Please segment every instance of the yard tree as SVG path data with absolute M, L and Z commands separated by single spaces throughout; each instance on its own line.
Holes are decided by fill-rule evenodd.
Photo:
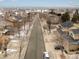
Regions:
M 76 9 L 75 14 L 76 15 L 78 15 L 78 9 Z
M 74 15 L 72 19 L 72 22 L 75 23 L 79 23 L 79 15 Z
M 57 16 L 61 16 L 61 13 L 58 13 Z
M 51 22 L 50 20 L 49 20 L 47 20 L 47 24 L 50 32 Z
M 56 14 L 54 11 L 54 9 L 50 9 L 49 15 L 50 14 Z
M 70 20 L 70 17 L 69 12 L 65 12 L 61 17 L 61 19 L 62 23 Z
M 77 9 L 73 16 L 72 21 L 74 23 L 79 23 L 79 16 L 78 11 Z

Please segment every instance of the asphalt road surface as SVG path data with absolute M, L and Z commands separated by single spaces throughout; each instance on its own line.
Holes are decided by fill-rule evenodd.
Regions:
M 36 20 L 33 27 L 30 38 L 29 42 L 26 53 L 24 59 L 43 59 L 43 52 L 45 51 L 45 47 L 44 42 L 43 35 L 41 27 L 39 20 Z M 39 19 L 38 16 L 37 19 Z

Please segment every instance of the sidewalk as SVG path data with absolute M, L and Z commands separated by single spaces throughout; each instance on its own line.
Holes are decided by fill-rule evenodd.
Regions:
M 49 32 L 48 31 L 43 29 L 43 25 L 45 24 L 45 21 L 43 22 L 40 21 L 43 34 L 44 38 L 45 46 L 47 52 L 49 53 L 50 59 L 61 59 L 60 55 L 62 54 L 61 51 L 56 51 L 54 48 L 54 47 L 56 44 L 55 39 L 57 39 L 57 38 L 54 32 L 55 30 L 56 29 L 52 30 L 52 31 L 49 35 Z
M 23 31 L 20 33 L 22 37 L 20 37 L 19 39 L 18 34 L 17 32 L 12 38 L 14 38 L 9 42 L 7 52 L 7 56 L 5 57 L 3 57 L 3 54 L 0 54 L 0 59 L 19 59 L 19 55 L 21 40 L 22 42 L 22 49 L 20 59 L 23 59 L 26 51 L 27 49 L 28 44 L 29 40 L 29 39 L 33 25 L 34 21 L 33 21 L 29 29 L 26 29 L 29 27 L 27 26 L 28 24 L 25 25 L 25 32 L 24 29 L 20 31 Z M 22 39 L 23 39 L 23 40 L 22 41 Z

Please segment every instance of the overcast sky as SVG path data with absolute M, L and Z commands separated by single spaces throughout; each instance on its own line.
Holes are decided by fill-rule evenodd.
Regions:
M 30 7 L 28 6 L 33 7 L 79 7 L 79 0 L 0 0 L 0 7 Z

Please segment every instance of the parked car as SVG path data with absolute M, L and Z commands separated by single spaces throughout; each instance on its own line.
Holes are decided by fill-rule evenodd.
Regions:
M 64 48 L 64 47 L 60 45 L 56 45 L 55 48 L 57 50 L 63 50 Z
M 49 59 L 49 55 L 48 52 L 43 52 L 43 59 Z

